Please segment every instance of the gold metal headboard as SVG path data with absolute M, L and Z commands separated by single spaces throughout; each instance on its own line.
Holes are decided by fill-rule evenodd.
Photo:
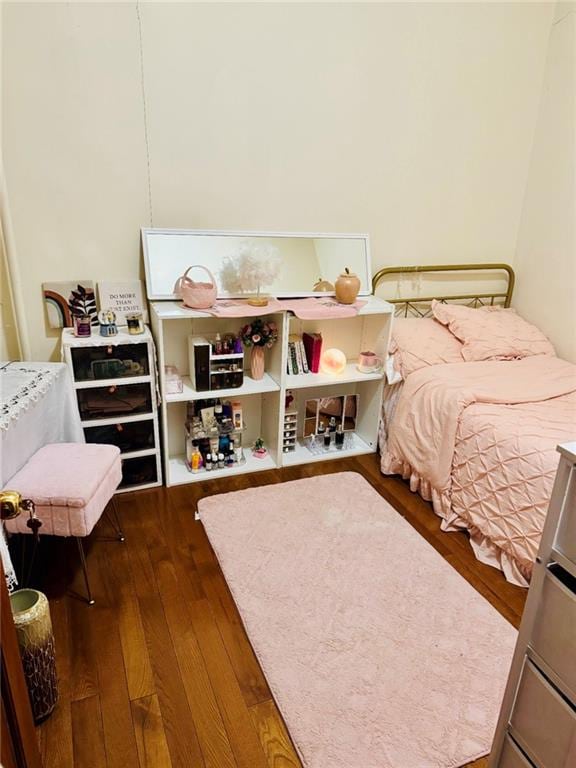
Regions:
M 475 293 L 469 294 L 443 294 L 430 297 L 422 297 L 418 296 L 395 298 L 386 298 L 391 303 L 397 305 L 397 314 L 425 316 L 429 310 L 423 310 L 422 306 L 429 305 L 435 300 L 447 303 L 451 301 L 463 302 L 474 307 L 485 305 L 493 305 L 498 300 L 503 301 L 504 308 L 510 306 L 515 280 L 515 275 L 511 266 L 503 263 L 487 263 L 483 264 L 443 265 L 387 267 L 380 270 L 374 275 L 372 282 L 373 294 L 381 282 L 390 275 L 408 275 L 416 273 L 427 273 L 473 271 L 485 272 L 496 271 L 507 273 L 507 283 L 506 290 L 502 292 Z

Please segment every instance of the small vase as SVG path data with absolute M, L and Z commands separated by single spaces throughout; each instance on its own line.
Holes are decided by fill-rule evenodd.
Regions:
M 34 721 L 38 723 L 50 714 L 58 701 L 58 686 L 56 670 L 54 641 L 48 601 L 45 595 L 32 589 L 21 589 L 9 596 L 15 625 L 25 678 L 28 689 Z
M 263 379 L 265 367 L 265 359 L 264 361 L 265 354 L 263 346 L 253 346 L 251 350 L 251 377 L 255 380 Z

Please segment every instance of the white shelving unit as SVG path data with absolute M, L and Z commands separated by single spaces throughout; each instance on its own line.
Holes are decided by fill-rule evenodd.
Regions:
M 123 479 L 117 493 L 161 486 L 160 440 L 156 388 L 156 367 L 153 337 L 147 326 L 143 334 L 132 335 L 121 329 L 115 336 L 105 338 L 95 333 L 89 337 L 75 337 L 71 328 L 62 331 L 62 357 L 70 368 L 86 441 L 90 443 L 108 443 L 117 445 L 121 451 Z M 135 370 L 121 370 L 120 362 L 128 360 L 133 362 Z M 114 374 L 110 376 L 101 375 L 109 372 Z M 139 368 L 143 373 L 135 372 Z
M 295 465 L 375 452 L 383 388 L 383 372 L 364 374 L 357 370 L 356 363 L 360 351 L 371 350 L 384 358 L 387 352 L 393 316 L 393 305 L 373 296 L 361 297 L 366 303 L 357 316 L 342 319 L 300 320 L 286 310 L 265 317 L 275 320 L 279 330 L 279 339 L 271 350 L 266 350 L 266 372 L 263 379 L 254 381 L 245 370 L 243 387 L 213 391 L 197 391 L 190 377 L 188 354 L 188 335 L 212 337 L 216 334 L 236 333 L 250 318 L 215 318 L 206 313 L 185 308 L 179 301 L 157 301 L 151 303 L 151 325 L 157 347 L 160 377 L 162 438 L 166 486 L 170 486 Z M 243 438 L 245 463 L 222 469 L 193 474 L 188 470 L 184 459 L 186 402 L 214 397 L 241 401 L 246 429 Z M 333 449 L 314 455 L 303 442 L 304 403 L 308 399 L 357 394 L 359 403 L 353 447 L 340 450 Z M 294 375 L 286 373 L 289 334 L 322 333 L 323 348 L 336 347 L 344 352 L 349 361 L 341 375 L 313 374 Z M 288 410 L 298 412 L 297 440 L 294 451 L 284 453 L 282 447 L 286 395 L 290 390 L 294 399 Z M 167 365 L 175 365 L 183 379 L 183 393 L 167 394 L 164 373 Z M 251 455 L 250 447 L 258 437 L 263 437 L 269 454 L 262 460 Z M 245 366 L 249 369 L 250 353 L 247 349 Z

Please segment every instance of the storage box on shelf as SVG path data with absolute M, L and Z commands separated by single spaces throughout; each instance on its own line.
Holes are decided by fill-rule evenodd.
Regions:
M 252 472 L 288 465 L 374 452 L 377 445 L 377 433 L 383 385 L 383 372 L 364 374 L 355 367 L 359 352 L 369 349 L 384 357 L 387 350 L 393 315 L 393 306 L 371 295 L 357 316 L 349 318 L 301 321 L 284 311 L 265 316 L 278 325 L 278 340 L 271 349 L 266 350 L 266 370 L 263 379 L 255 380 L 250 376 L 250 350 L 245 350 L 242 386 L 206 391 L 197 390 L 189 359 L 189 337 L 202 337 L 209 340 L 217 335 L 236 334 L 251 318 L 214 318 L 205 313 L 183 307 L 180 302 L 160 301 L 151 303 L 151 323 L 157 346 L 159 360 L 165 478 L 167 485 L 195 482 L 224 475 Z M 185 442 L 186 402 L 208 398 L 241 401 L 246 427 L 242 436 L 246 463 L 207 472 L 190 473 L 185 461 Z M 359 409 L 356 428 L 351 446 L 315 455 L 306 447 L 303 436 L 304 403 L 309 398 L 358 394 Z M 319 373 L 287 374 L 289 334 L 302 335 L 303 331 L 322 334 L 324 350 L 330 346 L 340 348 L 349 360 L 344 372 L 338 375 Z M 176 366 L 182 377 L 182 392 L 167 393 L 164 366 Z M 297 411 L 293 449 L 285 451 L 285 419 Z M 263 439 L 268 452 L 264 459 L 253 456 L 250 448 L 258 437 Z M 293 389 L 294 402 L 286 408 L 286 392 Z
M 298 414 L 296 411 L 285 411 L 284 417 L 283 436 L 282 440 L 283 452 L 285 454 L 295 451 L 297 442 L 297 436 Z
M 162 483 L 154 348 L 151 332 L 147 327 L 142 335 L 131 335 L 121 329 L 116 336 L 105 338 L 95 334 L 89 337 L 76 338 L 70 328 L 62 331 L 62 354 L 71 371 L 86 441 L 90 443 L 104 443 L 117 445 L 122 453 L 123 479 L 118 492 L 158 486 Z
M 525 608 L 495 737 L 489 768 L 562 768 L 576 764 L 576 608 L 576 551 L 573 535 L 576 530 L 576 442 L 559 446 L 561 457 Z

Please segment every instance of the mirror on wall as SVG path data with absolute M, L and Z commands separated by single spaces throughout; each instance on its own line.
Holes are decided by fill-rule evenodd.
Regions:
M 342 425 L 344 431 L 354 431 L 356 427 L 358 411 L 358 394 L 335 396 L 309 399 L 305 401 L 305 412 L 303 432 L 304 438 L 317 433 L 321 424 L 327 430 L 333 417 L 336 422 L 336 426 Z
M 253 292 L 238 276 L 247 274 L 243 267 L 255 261 L 265 263 L 270 282 L 264 286 L 266 293 L 281 298 L 322 295 L 334 295 L 334 284 L 339 274 L 347 268 L 358 276 L 361 284 L 359 295 L 371 294 L 371 272 L 368 235 L 341 235 L 313 234 L 220 232 L 213 231 L 142 229 L 142 236 L 148 298 L 153 300 L 174 299 L 174 286 L 178 278 L 193 264 L 210 269 L 216 283 L 219 298 L 241 298 Z M 204 271 L 190 271 L 192 280 L 206 281 L 208 277 Z

